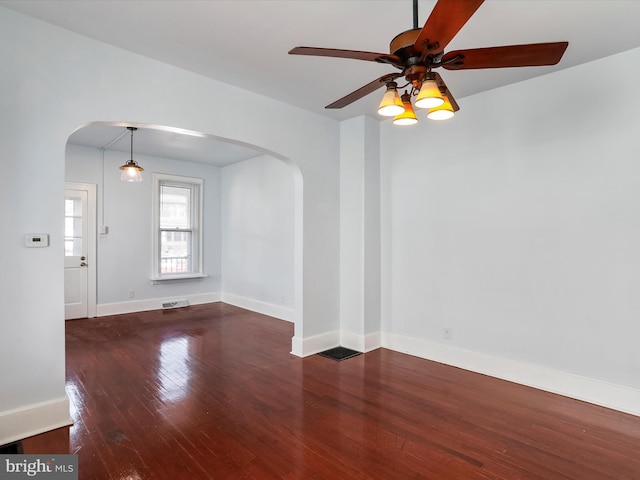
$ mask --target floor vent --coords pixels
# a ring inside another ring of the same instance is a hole
[[[189,305],[187,300],[185,299],[181,299],[179,300],[167,301],[162,303],[162,309],[171,309],[176,308],[185,307]]]
[[[319,353],[318,355],[338,361],[342,361],[359,355],[363,352],[358,352],[358,351],[339,346]]]

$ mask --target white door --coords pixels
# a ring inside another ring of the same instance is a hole
[[[84,184],[71,184],[67,183],[65,191],[64,221],[65,225],[64,241],[65,249],[64,279],[65,301],[65,319],[87,318],[95,316],[96,305],[95,278],[95,186]]]

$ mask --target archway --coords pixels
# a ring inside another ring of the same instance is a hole
[[[98,215],[99,245],[105,253],[118,248],[118,242],[111,241],[109,237],[114,230],[130,229],[132,225],[144,224],[144,217],[130,212],[123,214],[121,208],[109,204],[109,199],[115,196],[124,204],[148,204],[147,186],[135,191],[123,182],[119,182],[118,165],[124,163],[128,157],[129,145],[127,126],[136,127],[134,146],[134,157],[146,168],[145,175],[149,177],[157,169],[172,173],[181,173],[188,169],[195,176],[207,170],[223,169],[231,165],[247,161],[251,158],[265,157],[285,165],[291,175],[293,202],[293,299],[290,319],[294,324],[294,337],[302,335],[303,310],[302,287],[303,256],[302,241],[302,222],[303,180],[301,171],[295,163],[281,154],[257,146],[210,134],[168,126],[130,122],[105,122],[97,121],[81,125],[70,135],[67,146],[65,180],[98,184]],[[98,303],[97,316],[149,308],[151,301],[162,296],[144,292],[140,295],[137,287],[118,285],[119,291],[101,295]],[[136,265],[144,271],[139,278],[148,273],[138,255],[132,255],[127,259],[128,265]],[[110,261],[102,261],[107,279],[110,269],[115,276],[115,269]],[[200,301],[214,300],[214,296],[206,296],[204,291],[197,291]],[[213,277],[221,277],[221,270],[212,268]],[[185,292],[186,287],[182,286],[174,291],[179,296]],[[173,295],[169,288],[163,287],[163,295]],[[213,184],[221,179],[214,176],[208,179]],[[145,248],[142,244],[130,250],[140,251]],[[231,163],[221,158],[221,152],[231,159]],[[202,154],[207,151],[212,152],[210,160]],[[219,287],[220,299],[224,300],[224,291]],[[260,312],[276,316],[268,310]]]

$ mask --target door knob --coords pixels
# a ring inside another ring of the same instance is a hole
[[[87,263],[83,262],[81,262],[80,266],[82,267],[86,267],[87,265]]]

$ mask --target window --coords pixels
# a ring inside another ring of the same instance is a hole
[[[81,256],[83,251],[82,244],[83,237],[82,214],[82,201],[81,197],[71,196],[65,197],[65,232],[64,234],[65,256]]]
[[[153,240],[154,244],[153,255],[153,280],[164,280],[186,278],[195,278],[204,276],[202,269],[202,179],[160,174],[153,174],[154,187],[153,204],[154,225]]]

